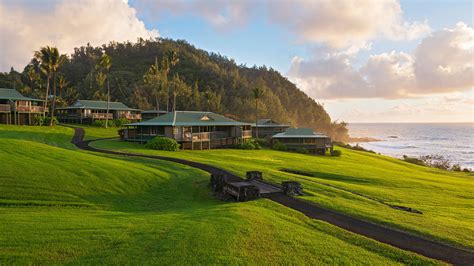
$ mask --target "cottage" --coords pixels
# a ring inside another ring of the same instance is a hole
[[[144,121],[149,120],[160,116],[168,113],[167,111],[161,110],[146,110],[141,112],[143,122]]]
[[[68,107],[56,108],[56,116],[60,122],[71,123],[91,124],[96,120],[104,120],[108,117],[109,120],[124,118],[133,121],[141,121],[141,114],[140,110],[131,108],[120,102],[109,102],[109,112],[107,116],[107,101],[78,100],[76,103]]]
[[[252,125],[253,137],[258,138],[263,138],[270,137],[276,134],[283,132],[290,127],[289,125],[281,124],[271,119],[259,119],[256,124]],[[256,136],[257,132],[257,128],[258,130],[258,136]]]
[[[38,99],[30,98],[24,96],[17,91],[12,89],[0,88],[0,123],[5,124],[28,125],[33,125],[35,122],[35,118],[39,116],[43,116],[45,113],[44,107],[40,105],[43,101]]]
[[[274,142],[278,141],[286,145],[289,150],[295,150],[306,149],[311,153],[315,153],[319,154],[324,155],[327,150],[332,150],[333,146],[331,140],[331,138],[323,134],[315,132],[309,128],[288,128],[285,132],[276,134],[272,137],[272,141]]]
[[[181,144],[182,149],[209,149],[229,146],[242,143],[251,138],[252,134],[251,129],[251,124],[239,122],[223,116],[210,112],[184,111],[174,111],[147,121],[129,124],[126,129],[120,130],[121,139],[129,141],[145,142],[157,136],[163,136],[174,139]]]

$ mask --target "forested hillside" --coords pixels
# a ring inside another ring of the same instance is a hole
[[[344,123],[333,123],[322,105],[310,98],[286,78],[272,68],[237,65],[233,60],[223,56],[198,49],[183,40],[160,39],[155,41],[139,39],[136,43],[112,43],[98,47],[87,46],[76,48],[74,53],[68,57],[60,67],[56,83],[58,87],[58,105],[64,105],[73,102],[77,99],[107,99],[106,87],[97,67],[98,61],[104,52],[112,59],[109,77],[111,100],[123,102],[132,107],[143,109],[152,109],[156,108],[172,110],[174,105],[177,110],[207,110],[224,114],[233,118],[245,121],[255,121],[255,102],[252,88],[261,87],[264,91],[259,108],[259,118],[272,118],[278,121],[301,127],[310,127],[329,134],[333,137],[343,141],[347,136],[347,130]],[[46,76],[39,66],[38,60],[34,57],[30,64],[20,73],[13,70],[8,73],[0,74],[0,87],[14,88],[29,96],[45,98]]]

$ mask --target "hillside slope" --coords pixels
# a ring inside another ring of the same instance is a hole
[[[50,128],[8,126],[0,126],[0,160],[2,167],[0,182],[0,262],[6,264],[97,263],[130,264],[128,263],[193,264],[375,264],[393,265],[401,263],[412,264],[436,264],[437,262],[355,235],[322,222],[312,220],[299,213],[266,200],[241,203],[225,203],[210,197],[207,186],[208,175],[201,171],[172,163],[117,157],[104,157],[77,150],[70,143],[72,129],[62,127]]]

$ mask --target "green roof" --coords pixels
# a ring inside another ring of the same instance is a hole
[[[166,114],[146,121],[129,124],[131,126],[235,126],[250,125],[249,123],[245,123],[239,122],[223,116],[211,112],[189,111],[174,111]]]
[[[19,101],[17,100],[24,101],[42,101],[42,100],[26,97],[21,94],[17,91],[13,89],[1,88],[0,89],[0,99],[3,100],[12,100]]]
[[[276,134],[271,138],[329,138],[329,137],[321,133],[315,132],[310,128],[288,128],[285,132]]]
[[[290,126],[289,125],[283,124],[281,124],[271,119],[259,119],[256,124],[254,122],[252,125],[254,128],[256,125],[260,128],[271,127],[282,127],[286,128]]]
[[[144,111],[140,112],[143,114],[164,114],[169,112],[162,110],[146,110]]]
[[[107,108],[107,102],[105,101],[82,100],[78,100],[77,102],[72,105],[68,107],[58,108],[56,109],[85,109],[106,110]],[[121,102],[109,102],[109,110],[138,110],[136,109],[130,108]]]

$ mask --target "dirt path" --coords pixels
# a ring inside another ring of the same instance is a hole
[[[280,193],[273,193],[269,194],[264,194],[263,197],[300,212],[311,218],[321,220],[349,231],[393,246],[401,249],[411,251],[427,257],[444,261],[456,265],[474,265],[474,252],[458,248],[423,238],[404,232],[388,228],[329,210],[308,202]],[[99,149],[89,146],[89,143],[95,140],[83,141],[84,131],[82,128],[75,128],[75,134],[71,142],[80,149],[108,154],[135,157],[139,157],[164,160],[179,163],[200,169],[212,174],[226,174],[230,180],[241,181],[241,178],[225,170],[209,165],[182,159],[159,156],[135,154]]]

